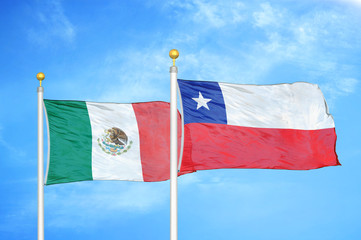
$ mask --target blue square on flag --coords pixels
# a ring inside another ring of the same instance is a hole
[[[178,79],[179,89],[180,89],[184,115],[184,124],[193,123],[210,123],[227,124],[225,105],[221,89],[217,82],[195,81],[187,81]]]

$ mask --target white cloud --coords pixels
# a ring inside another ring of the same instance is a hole
[[[96,82],[99,95],[89,100],[125,102],[160,100],[169,101],[169,79],[168,68],[171,64],[168,54],[169,48],[163,47],[171,45],[180,49],[180,58],[176,60],[179,67],[179,77],[186,79],[199,79],[241,83],[262,83],[278,77],[267,75],[274,69],[283,65],[291,64],[300,70],[305,77],[304,81],[320,82],[324,79],[337,85],[340,80],[346,78],[356,79],[351,73],[355,71],[354,66],[349,66],[340,59],[341,54],[333,53],[333,49],[353,49],[361,43],[361,37],[354,23],[355,19],[338,9],[331,8],[324,10],[312,9],[300,15],[288,9],[278,7],[268,2],[255,6],[250,3],[246,4],[238,1],[217,2],[200,0],[190,0],[182,1],[175,0],[160,4],[167,10],[172,10],[170,15],[178,11],[179,21],[175,21],[176,34],[170,30],[169,35],[155,36],[149,43],[149,47],[138,49],[129,48],[125,49],[120,48],[111,52],[95,63],[88,80],[95,76],[99,76]],[[242,45],[245,30],[250,29],[257,32],[256,41]],[[222,33],[229,34],[235,39],[228,40]],[[232,33],[228,32],[228,25],[232,25]],[[103,62],[103,66],[99,66],[99,62]],[[207,41],[213,41],[208,46]],[[195,23],[190,25],[189,20]],[[73,86],[73,80],[69,85]],[[88,87],[94,88],[94,85]]]
[[[338,97],[343,96],[347,96],[354,93],[355,92],[359,82],[359,80],[352,78],[336,78],[322,84],[322,88],[330,95],[331,99],[331,101],[333,101]]]
[[[263,37],[244,48],[237,48],[237,43],[222,40],[222,44],[210,49],[202,44],[203,39],[210,38],[214,31],[210,29],[206,31],[203,28],[201,32],[194,31],[198,26],[189,27],[188,32],[192,32],[192,41],[186,41],[186,45],[192,46],[181,56],[180,65],[180,77],[187,79],[196,79],[213,80],[225,82],[252,83],[263,83],[268,75],[274,68],[284,65],[291,64],[301,71],[306,78],[298,81],[310,81],[318,83],[325,81],[332,82],[333,88],[342,89],[343,97],[349,89],[355,86],[354,82],[348,81],[341,86],[339,82],[344,80],[346,75],[351,76],[356,71],[353,65],[347,65],[338,52],[334,53],[334,49],[347,51],[353,49],[361,43],[361,36],[355,25],[355,17],[340,9],[330,8],[326,10],[312,9],[300,15],[288,9],[277,7],[267,2],[261,4],[257,7],[242,4],[242,12],[250,12],[252,19],[245,17],[243,22],[236,24],[236,28],[240,31],[250,26],[256,26],[258,31]],[[187,1],[183,3],[173,1],[172,3],[186,9],[199,3],[199,1]],[[214,9],[228,8],[220,3],[216,7],[212,5],[207,8],[209,12],[202,14],[203,18],[211,15]],[[186,11],[184,18],[192,17],[192,11]],[[239,34],[239,41],[243,37]],[[198,13],[203,12],[196,8]],[[233,47],[228,48],[227,43]],[[221,27],[218,31],[223,31]],[[205,5],[205,2],[200,2]]]
[[[220,28],[225,26],[229,24],[237,24],[244,21],[244,4],[239,1],[233,1],[229,0],[225,1],[218,1],[196,0],[188,0],[184,1],[178,0],[174,0],[172,1],[168,1],[165,5],[165,9],[174,9],[178,8],[187,11],[187,15],[189,14],[191,20],[195,23],[202,24],[205,28],[209,27]]]
[[[243,9],[243,4],[239,2],[228,2],[230,3],[225,5],[223,1],[221,6],[218,2],[212,3],[200,0],[196,0],[193,2],[197,10],[194,16],[194,21],[209,23],[210,25],[218,28],[226,25],[227,24],[232,24],[241,22],[244,19],[240,13]]]
[[[44,45],[48,45],[54,39],[60,39],[68,43],[72,43],[75,38],[76,33],[75,28],[68,18],[65,14],[60,0],[53,0],[44,2],[38,5],[38,8],[35,12],[38,23],[35,27],[30,28],[28,32],[28,38],[32,41],[39,44]]]
[[[351,4],[358,7],[361,7],[361,0],[332,0],[330,1],[335,1],[343,3]]]
[[[264,32],[266,39],[255,43],[250,49],[247,59],[248,69],[253,69],[248,73],[259,82],[260,72],[266,73],[275,67],[284,64],[292,64],[302,70],[302,74],[307,77],[304,81],[328,82],[326,89],[337,89],[338,93],[332,95],[335,97],[344,96],[353,93],[358,81],[354,78],[344,78],[357,72],[355,66],[347,64],[340,51],[351,51],[360,50],[361,36],[354,24],[358,20],[351,14],[332,8],[320,11],[316,9],[299,16],[285,9],[279,9],[270,5],[269,3],[261,4],[263,11],[258,11],[253,14],[255,18],[255,25],[261,28]],[[256,66],[260,66],[256,72]]]
[[[357,87],[360,81],[354,78],[350,78],[334,77],[336,78],[332,78],[325,82],[320,84],[320,87],[324,94],[327,95],[327,103],[330,109],[334,109],[336,102],[336,100],[340,97],[345,97],[350,95],[356,92]]]
[[[253,15],[255,22],[255,26],[259,27],[263,27],[271,25],[277,25],[281,24],[281,19],[283,19],[282,13],[278,10],[274,8],[267,2],[268,3],[263,3],[260,5],[262,9],[262,11],[257,11],[253,13]]]
[[[349,94],[354,93],[359,81],[357,79],[351,78],[343,78],[338,82],[338,86],[340,90],[346,94]]]

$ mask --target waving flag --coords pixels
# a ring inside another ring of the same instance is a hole
[[[184,149],[181,171],[227,168],[248,168],[304,170],[336,165],[340,165],[335,150],[336,136],[333,118],[328,112],[327,105],[321,91],[317,85],[301,82],[290,84],[266,85],[241,85],[213,82],[178,80],[180,90],[184,116]]]
[[[170,153],[169,134],[170,128],[169,103],[163,102],[156,102],[125,104],[111,103],[102,103],[75,101],[44,100],[48,120],[50,148],[46,181],[46,185],[61,183],[89,180],[118,180],[141,181],[160,181],[169,179],[169,159]],[[181,136],[179,127],[178,135]],[[180,115],[178,121],[180,127]]]

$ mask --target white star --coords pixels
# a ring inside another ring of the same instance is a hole
[[[209,99],[203,98],[203,97],[200,91],[199,93],[199,97],[197,98],[192,98],[193,100],[197,102],[197,110],[202,107],[204,107],[209,110],[209,108],[207,104],[208,102],[212,100],[213,99]]]

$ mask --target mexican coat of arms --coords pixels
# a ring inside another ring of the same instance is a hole
[[[114,156],[120,155],[127,152],[130,149],[133,142],[132,141],[128,139],[128,137],[124,131],[119,128],[115,127],[112,127],[112,128],[104,130],[104,134],[101,135],[103,136],[97,139],[99,147],[106,153],[111,155]]]

